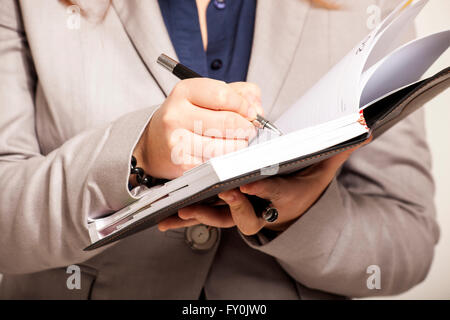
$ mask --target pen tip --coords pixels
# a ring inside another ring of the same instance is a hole
[[[260,115],[257,115],[256,121],[259,125],[262,128],[266,128],[280,136],[284,135],[283,134],[276,126],[266,119]]]
[[[276,126],[270,123],[268,123],[267,122],[266,127],[269,129],[273,132],[280,136],[284,135],[283,134]]]

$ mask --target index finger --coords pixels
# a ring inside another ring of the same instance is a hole
[[[230,86],[224,82],[216,80],[204,78],[195,78],[181,81],[175,87],[171,94],[172,97],[187,99],[192,104],[199,107],[220,111],[231,111],[239,114],[250,121],[256,120],[257,110],[243,97]]]

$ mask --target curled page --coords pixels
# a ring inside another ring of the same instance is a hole
[[[430,67],[450,46],[450,30],[446,30],[411,42],[398,49],[393,53],[382,60],[364,73],[361,85],[362,91],[360,105],[361,108],[383,96],[393,91],[420,80],[422,76]]]
[[[376,28],[363,40],[359,43],[336,65],[295,103],[274,123],[285,133],[291,132],[350,115],[359,111],[360,93],[360,84],[364,67],[384,57],[384,48],[393,43],[397,35],[410,24],[429,0],[405,0]]]

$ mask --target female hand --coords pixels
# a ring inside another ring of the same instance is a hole
[[[212,157],[231,152],[247,147],[248,141],[256,135],[256,129],[251,122],[256,119],[257,114],[262,114],[263,110],[261,106],[260,91],[256,85],[248,83],[239,83],[227,84],[223,82],[209,79],[199,78],[184,80],[178,83],[161,107],[156,111],[135,149],[134,153],[139,165],[147,174],[156,178],[173,179],[181,175],[186,171],[202,163]]]
[[[355,148],[339,154],[297,173],[286,176],[278,176],[258,181],[227,192],[223,192],[218,196],[228,205],[219,207],[200,205],[195,205],[181,209],[178,214],[170,217],[159,223],[158,227],[162,231],[195,225],[202,224],[223,228],[227,228],[235,226],[245,235],[252,235],[257,233],[263,228],[279,231],[285,230],[313,205],[321,196],[332,180],[341,166],[357,148]],[[270,223],[256,216],[252,204],[247,200],[246,194],[270,200],[279,213],[277,221]]]

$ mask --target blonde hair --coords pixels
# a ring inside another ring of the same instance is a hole
[[[75,5],[79,6],[84,16],[90,20],[99,22],[103,20],[110,5],[111,0],[58,0],[66,5]],[[305,0],[311,2],[314,6],[328,9],[333,10],[340,8],[340,6],[337,2],[337,0]]]

